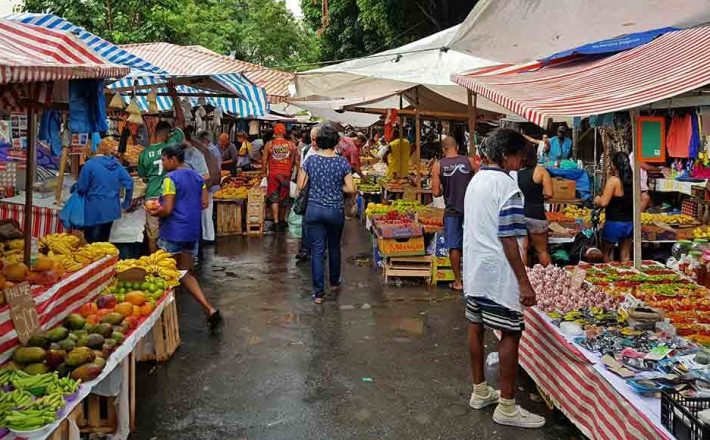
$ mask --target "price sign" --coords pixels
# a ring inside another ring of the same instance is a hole
[[[10,316],[13,322],[18,338],[23,345],[26,344],[30,337],[40,332],[40,326],[39,319],[32,296],[29,284],[27,282],[5,289],[4,292],[5,298],[10,307]]]
[[[571,289],[574,291],[578,290],[583,284],[586,277],[586,270],[583,269],[577,266],[573,271],[571,278]]]

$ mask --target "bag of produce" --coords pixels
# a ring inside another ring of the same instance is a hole
[[[300,239],[302,235],[302,228],[303,216],[297,214],[292,210],[291,210],[287,219],[288,224],[288,228],[290,236],[294,238]]]

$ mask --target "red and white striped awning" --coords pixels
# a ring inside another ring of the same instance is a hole
[[[710,27],[699,27],[668,33],[643,46],[602,58],[585,58],[544,65],[540,63],[531,63],[524,65],[504,65],[481,69],[467,74],[453,76],[452,80],[542,127],[548,117],[587,116],[634,108],[679,95],[710,83]]]
[[[164,69],[174,75],[194,75],[198,73],[219,74],[240,73],[256,85],[265,89],[271,103],[283,102],[289,95],[288,88],[294,81],[294,74],[235,59],[215,52],[201,46],[181,46],[168,43],[142,43],[122,45],[121,47],[149,62]]]
[[[0,19],[0,84],[54,81],[71,79],[121,77],[129,73],[129,68],[111,64],[99,57],[75,36],[70,33]]]

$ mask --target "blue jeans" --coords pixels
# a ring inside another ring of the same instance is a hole
[[[307,224],[305,219],[306,218],[302,219],[301,238],[299,253],[303,255],[310,256],[311,250],[310,243],[308,237],[308,229]]]
[[[332,209],[309,203],[304,220],[307,224],[307,238],[311,251],[311,265],[313,292],[315,298],[324,297],[324,257],[327,246],[328,251],[329,279],[331,287],[340,285],[341,265],[341,240],[344,222],[344,209]]]

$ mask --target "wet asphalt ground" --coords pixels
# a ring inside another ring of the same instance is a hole
[[[320,307],[310,301],[310,268],[294,264],[298,241],[284,236],[219,238],[217,245],[207,248],[199,270],[202,283],[211,301],[221,309],[226,323],[218,333],[210,334],[198,305],[182,292],[177,295],[182,344],[171,360],[164,364],[140,363],[137,376],[137,429],[131,438],[145,440],[175,440],[418,439],[446,440],[481,439],[577,439],[582,437],[559,412],[550,412],[536,393],[535,385],[522,373],[517,397],[527,408],[548,416],[548,426],[537,431],[498,426],[491,421],[493,407],[478,412],[467,407],[471,389],[463,302],[448,289],[410,283],[385,285],[378,269],[358,265],[355,256],[371,254],[370,238],[360,223],[347,221],[343,248],[343,292]],[[488,335],[488,348],[495,347],[495,337]]]

